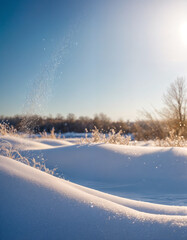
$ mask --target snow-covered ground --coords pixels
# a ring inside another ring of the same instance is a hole
[[[62,174],[66,180],[53,176],[7,157],[0,155],[0,239],[120,239],[149,240],[153,239],[176,240],[187,239],[187,207],[185,201],[179,201],[185,206],[180,206],[178,199],[187,197],[187,148],[168,148],[148,146],[131,146],[104,144],[79,145],[75,140],[67,139],[63,140],[49,139],[30,139],[8,136],[0,136],[0,147],[9,142],[13,149],[19,150],[22,155],[40,161],[45,158],[45,163],[48,168],[57,168],[57,173]],[[132,199],[145,199],[140,196],[150,196],[152,203]],[[165,196],[164,201],[166,205],[158,204],[157,196]],[[109,192],[118,196],[108,194]]]

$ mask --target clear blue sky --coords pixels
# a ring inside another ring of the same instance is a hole
[[[113,119],[123,118],[132,120],[139,116],[138,111],[144,108],[149,110],[153,106],[159,109],[162,105],[162,96],[171,82],[179,76],[187,77],[187,1],[157,0],[77,0],[50,0],[15,0],[0,1],[0,111],[0,115],[11,115],[25,113],[37,113],[45,115],[59,113],[65,116],[69,113],[73,113],[77,116],[83,115],[92,116],[96,113],[103,112]]]

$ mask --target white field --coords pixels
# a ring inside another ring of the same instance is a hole
[[[121,186],[124,191],[134,194],[138,192],[141,193],[158,194],[167,196],[172,195],[175,202],[175,196],[187,194],[187,148],[168,148],[148,146],[128,146],[104,144],[78,145],[75,140],[32,139],[8,136],[0,136],[0,148],[8,142],[24,156],[41,161],[44,157],[47,168],[57,168],[59,174],[63,173],[66,180],[53,176],[7,157],[0,155],[0,239],[4,240],[9,239],[19,240],[24,239],[93,239],[162,240],[187,240],[187,206],[164,205],[139,201],[112,195],[90,188],[91,186],[101,190],[103,185],[104,191]],[[75,183],[81,183],[89,187],[82,186]]]

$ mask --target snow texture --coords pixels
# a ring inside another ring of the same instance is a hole
[[[50,175],[46,173],[4,156],[0,155],[0,191],[1,195],[0,200],[0,239],[4,240],[11,239],[93,239],[97,239],[158,240],[187,240],[187,206],[169,206],[144,202],[118,197],[85,187]],[[134,184],[134,189],[144,187],[149,190],[151,186],[157,191],[164,191],[168,185],[169,192],[185,192],[187,180],[186,172],[187,168],[187,148],[166,148],[150,147],[122,146],[106,144],[96,145],[98,144],[81,146],[61,141],[61,146],[55,141],[45,140],[40,141],[8,137],[13,147],[20,145],[21,154],[26,155],[29,148],[29,154],[37,156],[40,151],[47,160],[46,163],[47,167],[59,167],[59,171],[65,172],[69,179],[101,181],[109,184],[114,182],[123,183],[130,183]],[[138,185],[143,177],[145,180]]]

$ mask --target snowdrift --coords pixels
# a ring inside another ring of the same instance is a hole
[[[7,145],[7,147],[10,147],[17,150],[35,150],[40,149],[38,150],[52,148],[49,145],[37,142],[31,139],[19,137],[11,136],[0,136],[0,146]]]
[[[187,239],[187,206],[169,206],[137,201],[108,194],[55,177],[12,159],[0,155],[0,228],[0,239],[4,240],[15,239],[111,239],[143,240],[150,239],[168,240]],[[58,172],[63,174],[69,180],[76,182],[96,182],[102,185],[119,185],[132,191],[143,191],[165,193],[169,192],[176,193],[186,193],[187,177],[187,148],[173,148],[125,146],[107,144],[77,145],[75,141],[48,139],[26,139],[9,136],[0,136],[0,148],[8,141],[14,149],[18,149],[23,156],[34,157],[38,160],[45,159],[47,168],[58,168]]]
[[[124,190],[138,192],[177,193],[186,193],[187,179],[187,148],[146,147],[105,144],[94,144],[92,145],[81,145],[61,146],[54,148],[50,148],[42,150],[43,157],[46,159],[46,166],[49,168],[57,168],[57,172],[62,173],[66,179],[84,184],[96,182],[101,185],[116,186],[122,187]],[[40,150],[29,151],[30,155],[35,157],[39,155]],[[24,151],[21,154],[26,155],[29,153]]]
[[[144,207],[155,207],[155,211],[160,210],[159,214],[151,214],[136,210],[132,207],[126,206],[123,199],[86,188],[52,176],[30,167],[11,159],[0,156],[0,190],[1,194],[0,203],[1,222],[0,229],[0,238],[3,239],[145,239],[187,239],[187,207],[169,207],[143,203]],[[134,207],[138,206],[138,202],[133,201]],[[160,213],[164,210],[164,214]]]

